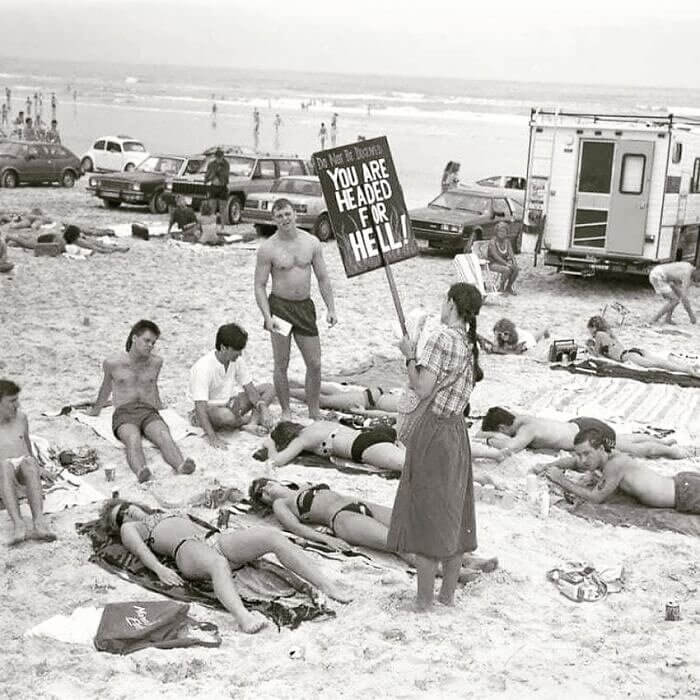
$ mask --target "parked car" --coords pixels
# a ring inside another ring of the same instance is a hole
[[[50,183],[57,182],[66,187],[72,187],[81,174],[79,158],[65,147],[59,144],[47,144],[35,142],[14,141],[10,140],[0,143],[0,183],[2,187],[12,188],[24,183]]]
[[[247,196],[241,221],[254,223],[259,234],[263,234],[273,231],[276,227],[272,220],[272,206],[277,199],[284,198],[290,201],[296,213],[296,220],[299,227],[310,231],[322,241],[330,240],[333,233],[318,177],[314,176],[290,176],[280,178],[274,182],[270,192],[257,192]]]
[[[250,193],[270,191],[276,179],[286,176],[308,175],[307,167],[303,159],[296,156],[266,153],[262,154],[236,147],[227,147],[222,149],[230,165],[229,184],[229,197],[224,218],[227,224],[240,224],[246,199]],[[209,159],[202,166],[199,172],[194,176],[174,178],[165,186],[175,195],[183,195],[195,209],[208,197],[209,186],[204,184],[204,178]]]
[[[81,158],[81,168],[84,173],[96,171],[108,172],[113,171],[130,171],[135,169],[149,154],[142,142],[129,136],[123,135],[102,137],[95,141],[93,145]]]
[[[164,196],[167,179],[174,176],[181,176],[197,172],[207,157],[202,154],[189,156],[160,154],[148,156],[134,171],[104,175],[90,174],[87,189],[102,200],[107,208],[117,208],[122,203],[137,205],[148,205],[152,213],[163,214],[168,211],[168,203]]]
[[[442,193],[425,207],[411,210],[409,214],[413,231],[417,240],[426,242],[427,247],[444,249],[456,252],[469,251],[474,241],[491,239],[494,235],[495,225],[502,220],[509,224],[509,233],[515,252],[520,252],[523,221],[523,207],[504,190],[493,187],[468,187],[459,186]]]
[[[476,181],[476,185],[488,187],[497,187],[507,191],[508,194],[524,205],[524,201],[526,186],[526,178],[517,176],[503,175],[498,175]]]

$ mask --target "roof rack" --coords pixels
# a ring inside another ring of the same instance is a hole
[[[677,125],[700,126],[700,118],[672,114],[662,115],[631,114],[621,113],[600,113],[578,112],[567,112],[559,110],[549,110],[537,108],[531,108],[530,118],[531,124],[538,116],[560,118],[576,118],[602,124],[608,122],[642,123],[650,127],[666,127],[670,128]]]
[[[117,138],[124,139],[133,139],[135,138],[128,135],[118,134],[117,133]]]

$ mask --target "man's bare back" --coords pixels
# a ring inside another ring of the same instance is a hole
[[[296,229],[294,238],[280,236],[279,231],[261,245],[258,251],[258,263],[268,268],[272,279],[271,293],[282,298],[293,300],[303,300],[309,298],[311,285],[311,273],[314,256],[320,246],[320,242],[315,237],[300,229]]]
[[[526,415],[520,415],[515,418],[514,425],[517,434],[511,440],[516,440],[523,434],[531,438],[525,446],[535,449],[573,450],[574,444],[574,438],[580,429],[575,423]]]
[[[28,429],[28,423],[26,415],[22,412],[18,411],[14,419],[6,423],[0,422],[0,461],[29,455],[29,453],[25,439],[25,435]]]
[[[665,508],[673,508],[675,504],[675,484],[672,478],[662,476],[651,469],[635,461],[632,457],[615,451],[603,470],[603,477],[597,488],[602,490],[611,479],[617,482],[617,487],[623,492],[637,499],[641,503],[650,507]]]
[[[144,359],[134,360],[128,353],[124,352],[117,356],[106,359],[104,363],[105,377],[111,381],[112,389],[112,401],[115,408],[124,404],[139,401],[150,405],[157,409],[162,407],[158,391],[157,382],[163,363],[162,358],[156,355],[151,355]]]

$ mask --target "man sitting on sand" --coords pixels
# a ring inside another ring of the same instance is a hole
[[[18,396],[21,389],[12,381],[0,379],[0,495],[13,525],[13,534],[7,546],[14,546],[28,539],[43,541],[53,541],[57,538],[50,530],[43,512],[43,501],[41,481],[42,470],[34,456],[29,436],[28,420],[25,414],[19,410]],[[17,491],[18,484],[25,487],[33,521],[33,528],[27,533],[26,526],[21,515]]]
[[[248,429],[258,434],[262,431],[267,432],[272,425],[268,407],[274,398],[274,387],[270,384],[254,384],[242,354],[248,339],[248,333],[235,323],[221,325],[216,333],[215,348],[199,359],[190,369],[190,392],[195,408],[190,414],[191,423],[204,429],[208,441],[213,447],[226,449],[226,443],[216,435],[216,430]]]
[[[147,437],[161,452],[164,459],[179,474],[191,474],[195,469],[195,462],[190,458],[185,459],[174,441],[167,425],[158,412],[162,407],[157,381],[163,364],[163,359],[151,353],[160,334],[159,326],[148,320],[140,320],[132,328],[126,341],[126,352],[107,359],[103,362],[104,377],[96,400],[92,408],[87,411],[89,415],[98,416],[112,394],[114,410],[112,428],[115,436],[125,444],[128,464],[141,483],[149,480],[152,475],[146,464],[142,445],[142,436]]]
[[[18,247],[35,250],[39,243],[58,243],[61,253],[66,252],[72,254],[77,254],[80,248],[104,254],[128,252],[130,246],[122,245],[110,245],[83,236],[79,228],[72,224],[67,226],[62,234],[49,231],[41,233],[33,230],[29,231],[7,233],[7,241]]]
[[[594,428],[600,432],[611,448],[616,447],[621,451],[641,458],[663,457],[673,459],[688,458],[686,452],[669,440],[661,440],[647,435],[627,434],[618,436],[612,428],[598,419],[586,417],[579,417],[566,421],[513,413],[501,407],[490,407],[484,418],[479,435],[487,438],[487,444],[502,450],[506,456],[526,448],[537,449],[547,449],[573,451],[575,437],[580,430]]]
[[[189,235],[193,242],[195,238],[195,232],[200,231],[200,226],[196,214],[192,208],[188,206],[184,196],[178,195],[175,199],[175,206],[171,211],[167,234],[170,234],[173,226],[177,225],[179,232],[176,237],[185,241]]]
[[[672,314],[679,303],[683,304],[692,324],[696,324],[696,319],[687,296],[688,291],[692,283],[700,284],[700,269],[696,269],[690,262],[680,261],[681,262],[666,263],[655,266],[649,274],[649,280],[656,294],[662,296],[666,302],[650,322],[655,323],[665,316],[665,323],[672,324]]]
[[[600,431],[594,428],[578,431],[574,439],[574,449],[578,461],[585,470],[591,472],[602,470],[602,478],[594,489],[589,489],[574,483],[565,478],[562,469],[552,465],[547,468],[546,475],[551,481],[574,495],[594,503],[603,503],[612,497],[618,489],[635,498],[644,505],[655,508],[675,508],[678,512],[696,514],[700,515],[700,472],[681,472],[672,477],[664,477],[636,461],[628,455],[613,450]]]

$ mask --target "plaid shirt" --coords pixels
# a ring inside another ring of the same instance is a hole
[[[463,413],[468,403],[473,386],[473,377],[474,365],[472,349],[467,336],[466,330],[442,325],[427,341],[419,364],[437,375],[436,387],[440,387],[435,395],[431,410],[438,415],[451,416]]]

